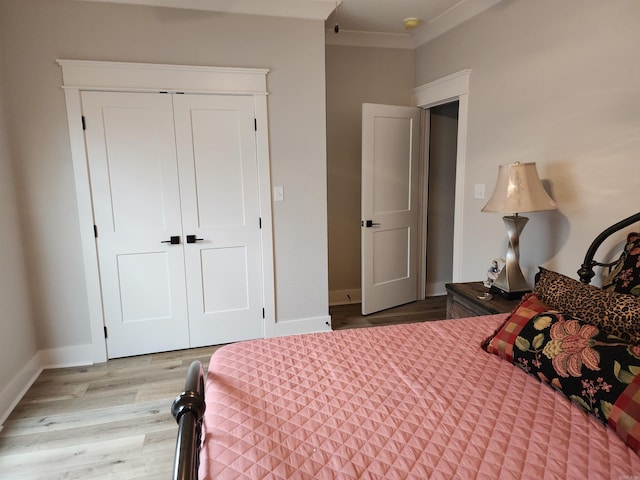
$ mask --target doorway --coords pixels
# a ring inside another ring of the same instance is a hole
[[[362,117],[362,173],[361,178],[362,204],[362,260],[362,314],[366,315],[430,296],[445,295],[445,284],[452,281],[454,214],[457,154],[459,101],[455,100],[424,109],[389,105],[363,104]],[[424,273],[424,289],[418,290],[418,272]]]
[[[459,102],[458,100],[432,107],[426,113],[430,116],[428,124],[429,131],[426,149],[428,149],[428,182],[426,252],[426,267],[425,296],[445,295],[445,284],[451,282],[453,276],[454,210],[450,207],[455,204],[455,191],[458,121]]]
[[[456,136],[454,184],[450,187],[453,193],[453,203],[446,206],[451,212],[453,225],[450,240],[451,250],[451,282],[460,282],[461,266],[463,262],[462,253],[463,224],[464,212],[464,185],[466,154],[466,144],[468,113],[470,70],[466,69],[415,88],[412,92],[413,104],[424,109],[429,109],[453,102],[457,102],[457,127]],[[419,287],[419,298],[424,298],[427,290],[426,285],[426,252],[424,252],[420,266],[423,270],[421,277],[422,283]],[[426,217],[422,234],[426,236]]]
[[[462,262],[462,227],[464,215],[464,182],[466,155],[467,124],[469,107],[469,86],[470,70],[463,70],[415,88],[412,92],[412,104],[423,109],[429,109],[450,103],[457,103],[457,128],[455,132],[455,162],[451,160],[455,168],[453,185],[449,186],[453,196],[449,204],[445,206],[449,213],[448,222],[454,224],[448,241],[451,246],[451,272],[446,279],[451,282],[459,282]],[[426,296],[427,288],[426,284],[427,262],[426,242],[427,236],[427,209],[423,208],[423,213],[419,216],[421,221],[418,244],[421,248],[418,264],[419,274],[417,298],[423,300]],[[421,204],[424,208],[426,203],[428,162],[427,153],[422,156],[424,160],[423,177],[423,196]],[[430,294],[444,293],[445,280],[438,285],[428,287]],[[427,146],[429,141],[425,131],[425,139],[422,144]],[[427,121],[429,116],[425,115]]]
[[[372,91],[362,89],[362,82],[345,82],[345,70],[356,76],[361,73],[362,65],[356,62],[358,69],[349,70],[350,62],[336,62],[334,70],[328,69],[327,144],[329,243],[329,306],[361,303],[361,184],[361,116],[362,104],[373,101]],[[457,138],[455,181],[451,188],[455,193],[454,205],[449,205],[453,219],[453,238],[450,242],[452,250],[450,271],[452,281],[459,281],[461,267],[462,223],[464,204],[464,181],[469,82],[470,70],[463,70],[419,86],[409,91],[410,99],[381,87],[375,90],[375,101],[389,105],[412,105],[426,111],[430,108],[455,101],[459,103],[459,122]],[[424,298],[426,290],[426,248],[417,263],[422,270],[418,275],[418,298]],[[419,232],[426,237],[426,222]],[[394,87],[400,86],[397,82],[390,85]],[[418,244],[427,244],[423,239]]]

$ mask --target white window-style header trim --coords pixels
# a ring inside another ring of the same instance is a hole
[[[170,92],[175,91],[195,93],[211,93],[267,95],[266,78],[269,69],[216,67],[140,63],[109,62],[58,59],[57,63],[63,68],[63,88],[69,89],[92,90],[165,91]]]
[[[410,91],[412,98],[412,104],[419,107],[430,107],[469,93],[469,79],[471,70],[465,69],[434,81],[417,87]]]

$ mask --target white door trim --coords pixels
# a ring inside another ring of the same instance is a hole
[[[89,178],[82,123],[81,90],[94,90],[144,92],[155,91],[253,96],[258,128],[256,132],[260,213],[262,221],[261,239],[262,247],[263,291],[265,314],[265,336],[273,336],[275,329],[275,296],[271,199],[266,80],[268,69],[225,68],[193,66],[71,60],[56,60],[62,69],[66,105],[80,229],[80,234],[87,292],[91,337],[92,361],[103,362],[107,360],[97,253],[93,228],[94,223]]]
[[[422,108],[428,108],[453,101],[459,100],[456,171],[454,214],[453,251],[452,282],[461,282],[462,248],[464,208],[464,185],[466,158],[466,145],[468,113],[469,79],[471,70],[466,69],[415,88],[411,92],[413,105]],[[425,274],[426,265],[424,261],[420,267],[423,271],[421,277]],[[426,216],[426,210],[421,216]]]
[[[428,179],[430,159],[429,152],[431,113],[429,109],[421,109],[420,142],[419,148],[420,170],[420,174],[418,222],[418,265],[416,269],[418,280],[417,300],[424,300],[426,296],[427,244],[427,220],[429,185]]]

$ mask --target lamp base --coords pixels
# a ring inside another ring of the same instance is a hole
[[[496,286],[492,285],[489,290],[491,293],[495,293],[508,300],[514,300],[522,298],[526,294],[531,292],[531,290],[509,291],[503,290]]]
[[[528,217],[516,216],[506,216],[502,218],[506,228],[509,241],[506,257],[505,265],[492,285],[490,291],[510,300],[521,298],[524,294],[530,292],[531,290],[519,266],[519,236],[528,221]]]

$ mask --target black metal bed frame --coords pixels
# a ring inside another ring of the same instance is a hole
[[[201,361],[193,361],[189,368],[184,390],[175,400],[172,405],[171,411],[178,424],[178,432],[174,459],[173,480],[197,480],[198,476],[199,460],[201,445],[201,433],[202,421],[206,406],[204,394],[204,375]]]
[[[640,212],[626,218],[606,229],[596,237],[588,249],[581,267],[577,272],[581,282],[588,284],[595,275],[593,268],[596,266],[605,267],[611,267],[617,262],[603,263],[594,260],[597,249],[601,246],[605,239],[617,232],[637,222],[640,222]]]

